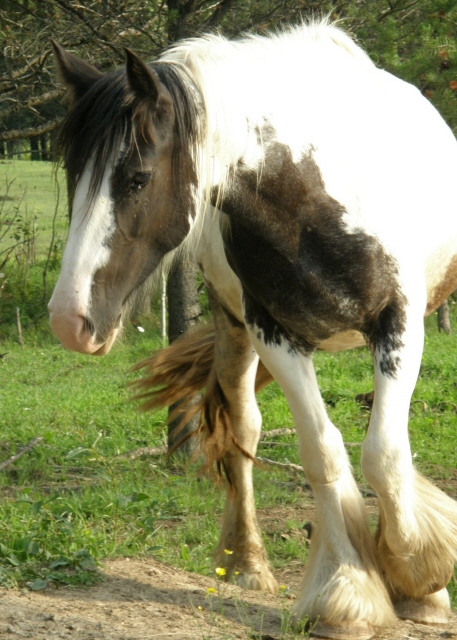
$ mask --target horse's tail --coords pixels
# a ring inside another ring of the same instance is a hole
[[[142,400],[141,411],[156,410],[177,404],[177,407],[168,418],[168,423],[179,416],[181,430],[197,415],[200,415],[199,427],[192,435],[199,434],[203,435],[202,444],[208,466],[216,463],[219,473],[222,469],[222,459],[233,444],[249,457],[252,457],[239,443],[232,428],[228,408],[228,403],[217,378],[214,362],[215,329],[213,324],[205,324],[184,334],[167,347],[158,351],[135,366],[134,371],[144,369],[145,373],[142,378],[132,383],[135,393],[134,400]],[[255,391],[259,391],[274,379],[260,360],[256,378]],[[182,440],[177,443],[176,449],[182,444]]]

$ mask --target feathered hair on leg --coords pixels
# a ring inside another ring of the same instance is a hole
[[[211,468],[215,463],[219,476],[223,470],[222,460],[233,444],[248,457],[252,457],[239,443],[232,429],[226,398],[218,381],[214,365],[215,336],[215,328],[213,324],[205,324],[189,331],[169,345],[153,354],[133,367],[132,371],[144,370],[144,376],[130,384],[134,392],[132,400],[141,401],[140,411],[156,411],[165,407],[178,405],[168,418],[168,423],[179,417],[181,430],[199,413],[200,421],[198,429],[177,443],[174,450],[180,446],[187,438],[197,434],[203,436],[202,448],[206,459],[206,467]],[[257,393],[274,379],[263,364],[259,361],[255,387]]]

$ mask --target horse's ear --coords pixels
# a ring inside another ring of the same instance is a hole
[[[58,72],[59,78],[66,86],[72,103],[80,99],[90,88],[94,83],[104,75],[94,67],[84,60],[69,53],[60,45],[55,41],[51,39],[56,64]]]
[[[172,107],[172,99],[167,89],[159,79],[156,73],[152,70],[134,53],[130,49],[125,49],[126,55],[126,72],[129,85],[137,99],[148,101],[155,110],[162,114],[171,112]]]

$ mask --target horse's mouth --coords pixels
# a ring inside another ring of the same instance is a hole
[[[120,325],[118,325],[112,332],[108,338],[97,350],[92,352],[91,355],[98,356],[102,356],[108,354],[112,347],[119,333],[120,329]]]

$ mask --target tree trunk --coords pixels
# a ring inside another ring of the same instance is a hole
[[[30,138],[31,152],[31,160],[34,161],[40,160],[39,149],[38,140],[35,136]]]
[[[48,134],[44,133],[39,136],[39,142],[41,154],[41,161],[45,161],[49,160],[48,154],[47,141],[47,135]]]
[[[196,277],[196,265],[188,259],[184,259],[176,263],[169,276],[167,284],[169,340],[171,342],[176,339],[189,329],[197,324],[200,316],[200,308]],[[198,425],[198,416],[181,430],[181,422],[179,416],[169,424],[168,433],[168,445],[169,451],[184,438],[197,429]],[[179,452],[189,455],[195,450],[196,446],[195,438],[190,438],[179,448]],[[170,406],[169,413],[174,412],[180,403]]]
[[[50,138],[50,159],[51,161],[55,161],[57,160],[56,153],[56,149],[58,134],[58,129],[54,129],[49,132]]]

